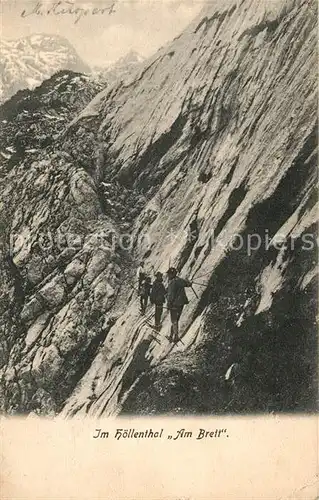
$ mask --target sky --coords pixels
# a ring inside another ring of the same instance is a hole
[[[57,34],[66,37],[73,45],[82,59],[90,65],[103,65],[113,62],[133,49],[147,58],[159,48],[179,34],[199,12],[203,6],[201,0],[96,0],[92,2],[80,0],[60,0],[60,5],[55,8],[55,13],[47,13],[58,0],[1,0],[2,16],[2,37],[12,39],[23,37],[36,33]],[[87,9],[88,13],[75,22],[78,15],[72,14],[57,14],[63,9],[73,9],[77,7]],[[109,11],[92,14],[93,10],[108,8],[115,1],[114,12],[109,15]],[[35,9],[43,14],[34,13]],[[24,16],[20,15],[25,11]]]

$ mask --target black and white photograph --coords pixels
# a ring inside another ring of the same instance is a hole
[[[7,417],[85,418],[128,417],[308,414],[317,413],[317,295],[318,207],[317,174],[317,2],[313,0],[104,0],[90,2],[74,0],[2,1],[0,116],[1,129],[0,230],[0,414]]]

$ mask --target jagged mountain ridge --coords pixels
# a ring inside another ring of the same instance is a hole
[[[19,90],[24,89],[32,89],[41,84],[44,80],[49,78],[55,73],[61,70],[70,70],[76,72],[85,73],[90,71],[89,66],[83,62],[77,53],[74,48],[66,38],[57,35],[37,34],[33,34],[29,36],[15,40],[1,39],[1,71],[0,94],[0,102],[7,100]]]
[[[92,68],[92,72],[93,78],[101,82],[114,83],[116,79],[125,78],[129,75],[134,71],[137,71],[138,68],[145,59],[144,57],[134,50],[130,50],[127,54],[120,58],[116,61],[110,64],[105,67],[101,67],[97,66]]]
[[[1,136],[2,154],[5,159],[16,153],[17,146],[30,152],[37,155],[40,149],[47,145],[54,143],[68,124],[78,113],[104,87],[86,75],[65,70],[58,72],[40,85],[33,91],[25,89],[18,92],[1,106]],[[4,172],[6,168],[5,161],[2,166]],[[14,163],[14,158],[12,158],[10,164]]]
[[[65,136],[57,142],[55,150],[30,163],[28,157],[10,170],[2,191],[9,210],[12,262],[4,265],[8,293],[1,301],[12,309],[4,325],[2,375],[2,405],[5,412],[62,412],[63,416],[129,413],[202,413],[264,411],[313,410],[316,396],[316,284],[315,279],[316,251],[301,250],[303,234],[315,232],[316,210],[316,3],[283,0],[266,4],[247,0],[210,7],[177,39],[146,61],[138,74],[101,92],[68,127]],[[166,270],[169,261],[177,266],[183,276],[197,275],[196,291],[182,317],[183,344],[172,348],[164,338],[170,326],[167,315],[157,341],[138,315],[137,299],[131,287],[135,262],[144,256],[148,266]],[[103,185],[120,186],[141,202],[133,219],[134,250],[129,252],[111,244],[121,236],[107,201],[110,193]],[[102,232],[106,244],[48,249],[36,247],[42,228],[49,229],[55,238],[61,227],[89,242]],[[271,237],[279,233],[295,244],[288,249],[262,246],[248,255],[247,240],[252,233],[264,238],[266,229]],[[239,371],[233,390],[225,392],[224,374],[233,362]],[[198,211],[199,238],[190,245],[187,239],[188,224]],[[242,250],[231,250],[228,245],[235,233],[245,240]],[[79,164],[69,155],[70,148],[76,149],[79,159],[84,151],[89,161]],[[15,209],[18,198],[24,201]]]

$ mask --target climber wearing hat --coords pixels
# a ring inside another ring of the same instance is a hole
[[[170,312],[171,322],[171,330],[169,340],[173,342],[177,342],[179,338],[178,336],[179,332],[179,326],[178,324],[184,305],[188,304],[188,299],[185,292],[185,287],[190,287],[192,286],[191,282],[185,279],[181,278],[177,276],[177,272],[175,268],[171,267],[167,272],[167,274],[169,281],[167,292],[167,306]]]
[[[155,305],[155,328],[159,330],[161,325],[161,321],[163,310],[163,305],[165,301],[166,295],[166,291],[165,287],[163,283],[163,276],[161,272],[157,272],[155,276],[156,278],[153,283],[150,294],[150,299],[151,303]]]

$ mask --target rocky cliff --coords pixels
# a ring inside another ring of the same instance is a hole
[[[33,154],[20,147],[18,158],[2,157],[1,201],[1,223],[3,238],[1,253],[1,403],[3,412],[101,416],[125,414],[313,411],[316,406],[316,289],[317,142],[316,107],[316,5],[315,1],[283,0],[265,2],[231,0],[208,6],[186,31],[142,64],[136,72],[98,93],[82,111],[73,115],[52,142]],[[181,276],[193,279],[193,290],[188,291],[189,303],[181,318],[181,342],[173,346],[167,339],[170,323],[166,309],[161,331],[157,335],[140,315],[135,287],[136,264],[143,258],[148,269],[166,271],[169,264],[176,266]],[[5,118],[13,142],[18,127],[14,103]],[[197,229],[190,238],[190,223]]]

